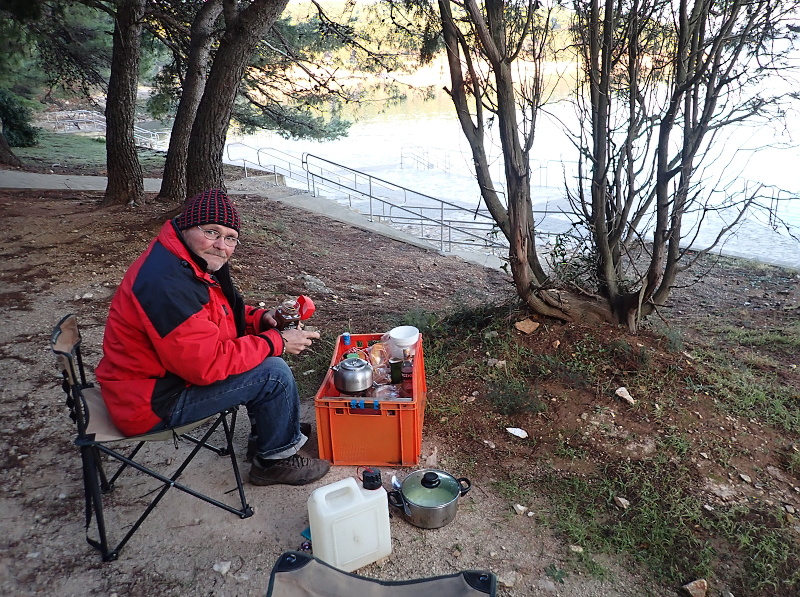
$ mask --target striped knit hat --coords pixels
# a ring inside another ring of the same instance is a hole
[[[175,218],[176,225],[181,230],[208,224],[217,224],[233,229],[238,233],[240,229],[240,219],[238,211],[223,190],[217,189],[211,189],[200,193],[191,198],[181,214]]]

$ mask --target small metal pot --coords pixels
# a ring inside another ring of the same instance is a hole
[[[370,364],[366,361],[360,358],[347,358],[331,368],[334,372],[334,385],[339,392],[346,394],[356,394],[364,392],[372,387],[373,381],[373,370]]]
[[[433,469],[424,469],[412,473],[404,479],[399,490],[394,490],[388,493],[389,503],[402,511],[405,519],[410,523],[418,527],[431,529],[445,526],[455,518],[459,498],[467,493],[471,488],[471,482],[466,478],[456,478],[444,471]]]

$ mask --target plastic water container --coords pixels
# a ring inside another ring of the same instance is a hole
[[[387,493],[381,486],[376,489],[365,489],[354,478],[350,477],[314,490],[308,498],[308,507],[313,556],[343,571],[351,572],[391,554],[391,540]]]

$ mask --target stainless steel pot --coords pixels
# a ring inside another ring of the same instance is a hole
[[[366,361],[360,358],[347,358],[331,368],[334,372],[334,385],[339,392],[347,394],[357,394],[365,391],[372,387],[373,381],[373,370],[370,364]]]
[[[444,471],[433,469],[423,469],[412,473],[404,479],[399,489],[389,492],[389,503],[402,511],[404,517],[407,521],[416,526],[430,529],[443,527],[452,521],[456,515],[459,498],[467,493],[471,488],[471,482],[466,478],[456,478]]]

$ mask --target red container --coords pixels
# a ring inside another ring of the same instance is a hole
[[[382,400],[374,403],[372,399],[342,395],[334,385],[332,369],[328,371],[319,390],[315,396],[315,406],[320,457],[335,465],[412,466],[419,464],[421,453],[422,430],[427,388],[422,343],[422,333],[414,349],[413,396],[411,400]],[[338,339],[331,362],[332,367],[341,361],[346,351],[354,347],[364,349],[381,339],[382,334],[352,334],[350,346],[345,346],[341,335]]]

